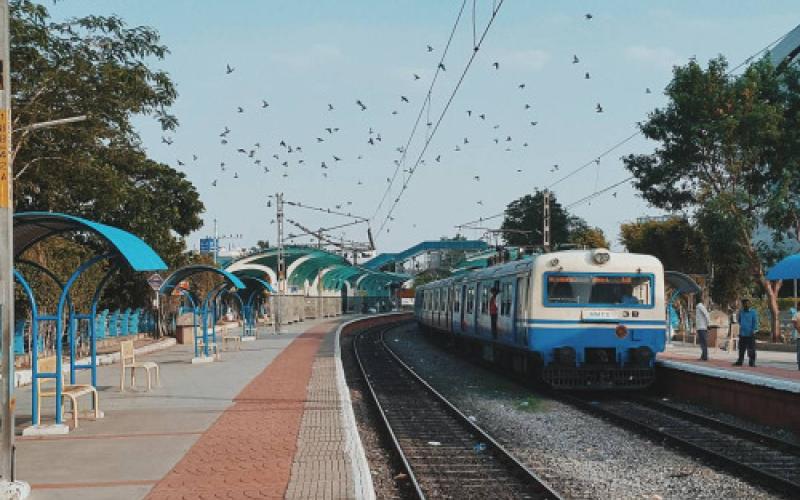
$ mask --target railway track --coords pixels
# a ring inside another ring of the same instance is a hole
[[[800,447],[773,437],[753,431],[652,399],[629,398],[623,399],[602,398],[568,395],[562,395],[562,399],[592,413],[609,419],[623,426],[655,439],[665,441],[686,451],[712,461],[720,465],[753,478],[766,486],[792,494],[800,490]]]
[[[559,495],[533,472],[514,458],[500,445],[418,376],[390,350],[384,341],[384,334],[391,326],[364,331],[353,341],[355,356],[370,392],[404,465],[418,498],[560,499]]]

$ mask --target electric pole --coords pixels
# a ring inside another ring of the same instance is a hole
[[[14,302],[13,261],[13,170],[11,152],[11,115],[9,6],[7,0],[0,0],[0,249],[0,319],[2,360],[0,364],[2,409],[2,419],[0,426],[0,496],[14,490],[14,412],[16,404],[14,393],[14,353],[13,346]]]
[[[551,225],[550,216],[550,194],[549,190],[545,189],[542,193],[543,199],[543,228],[542,232],[543,236],[543,247],[545,252],[550,252],[550,229]]]
[[[219,243],[218,230],[217,219],[215,218],[213,219],[214,229],[214,241],[213,262],[216,267],[218,259],[218,251]]]
[[[273,313],[274,318],[275,334],[280,333],[281,317],[281,296],[284,292],[285,288],[285,270],[284,247],[284,218],[283,193],[276,193],[276,214],[277,236],[277,288],[275,310]]]

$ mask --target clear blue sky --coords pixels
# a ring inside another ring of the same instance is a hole
[[[243,234],[243,246],[262,238],[275,242],[274,210],[266,207],[267,194],[283,191],[290,200],[372,216],[394,170],[398,147],[405,144],[462,1],[401,0],[388,2],[332,0],[301,1],[67,0],[48,6],[55,17],[117,13],[130,24],[156,27],[172,54],[158,64],[172,75],[180,94],[174,109],[181,123],[171,146],[161,143],[162,132],[152,120],[138,120],[145,147],[152,157],[184,170],[197,187],[206,208],[206,227],[189,239],[194,248],[200,236],[211,233],[212,219],[218,218],[221,233]],[[455,234],[457,224],[501,211],[510,200],[550,184],[631,134],[648,111],[664,103],[662,88],[670,80],[671,66],[695,57],[703,63],[721,52],[734,66],[800,23],[800,1],[642,1],[543,2],[506,0],[454,102],[386,229],[376,238],[380,251],[396,251],[421,240]],[[653,145],[637,137],[580,174],[553,188],[560,202],[568,204],[628,176],[619,157],[652,149]],[[615,243],[620,223],[654,212],[627,184],[575,209],[574,213],[602,228]],[[472,50],[472,1],[456,33],[432,98],[431,117],[437,118]],[[337,217],[291,208],[287,216],[316,229],[345,221]],[[477,30],[486,23],[490,2],[479,0],[476,19]],[[424,137],[424,125],[410,149],[409,160],[416,159]],[[236,149],[250,150],[258,141],[260,167]],[[364,226],[346,231],[346,238],[365,239]],[[370,127],[382,136],[375,146],[368,145]],[[278,144],[281,140],[304,151],[290,154]],[[231,128],[227,146],[219,143],[224,126]],[[376,232],[387,210],[383,208],[372,223]],[[359,98],[368,108],[362,112],[355,102]],[[340,131],[329,135],[325,127],[338,127]],[[398,184],[386,201],[396,199]],[[226,75],[226,63],[236,70]],[[605,112],[594,111],[599,102]]]

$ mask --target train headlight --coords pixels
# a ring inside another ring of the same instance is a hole
[[[593,260],[595,264],[600,265],[606,264],[610,259],[610,253],[605,251],[596,251],[593,255]]]
[[[624,325],[620,324],[616,326],[615,331],[615,335],[619,338],[621,339],[625,338],[628,334],[628,330],[626,326]]]

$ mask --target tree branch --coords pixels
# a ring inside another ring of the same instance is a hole
[[[26,163],[14,176],[13,180],[15,181],[19,179],[30,166],[39,161],[54,160],[63,160],[66,158],[54,156],[49,156],[47,157],[42,157],[36,158]]]

